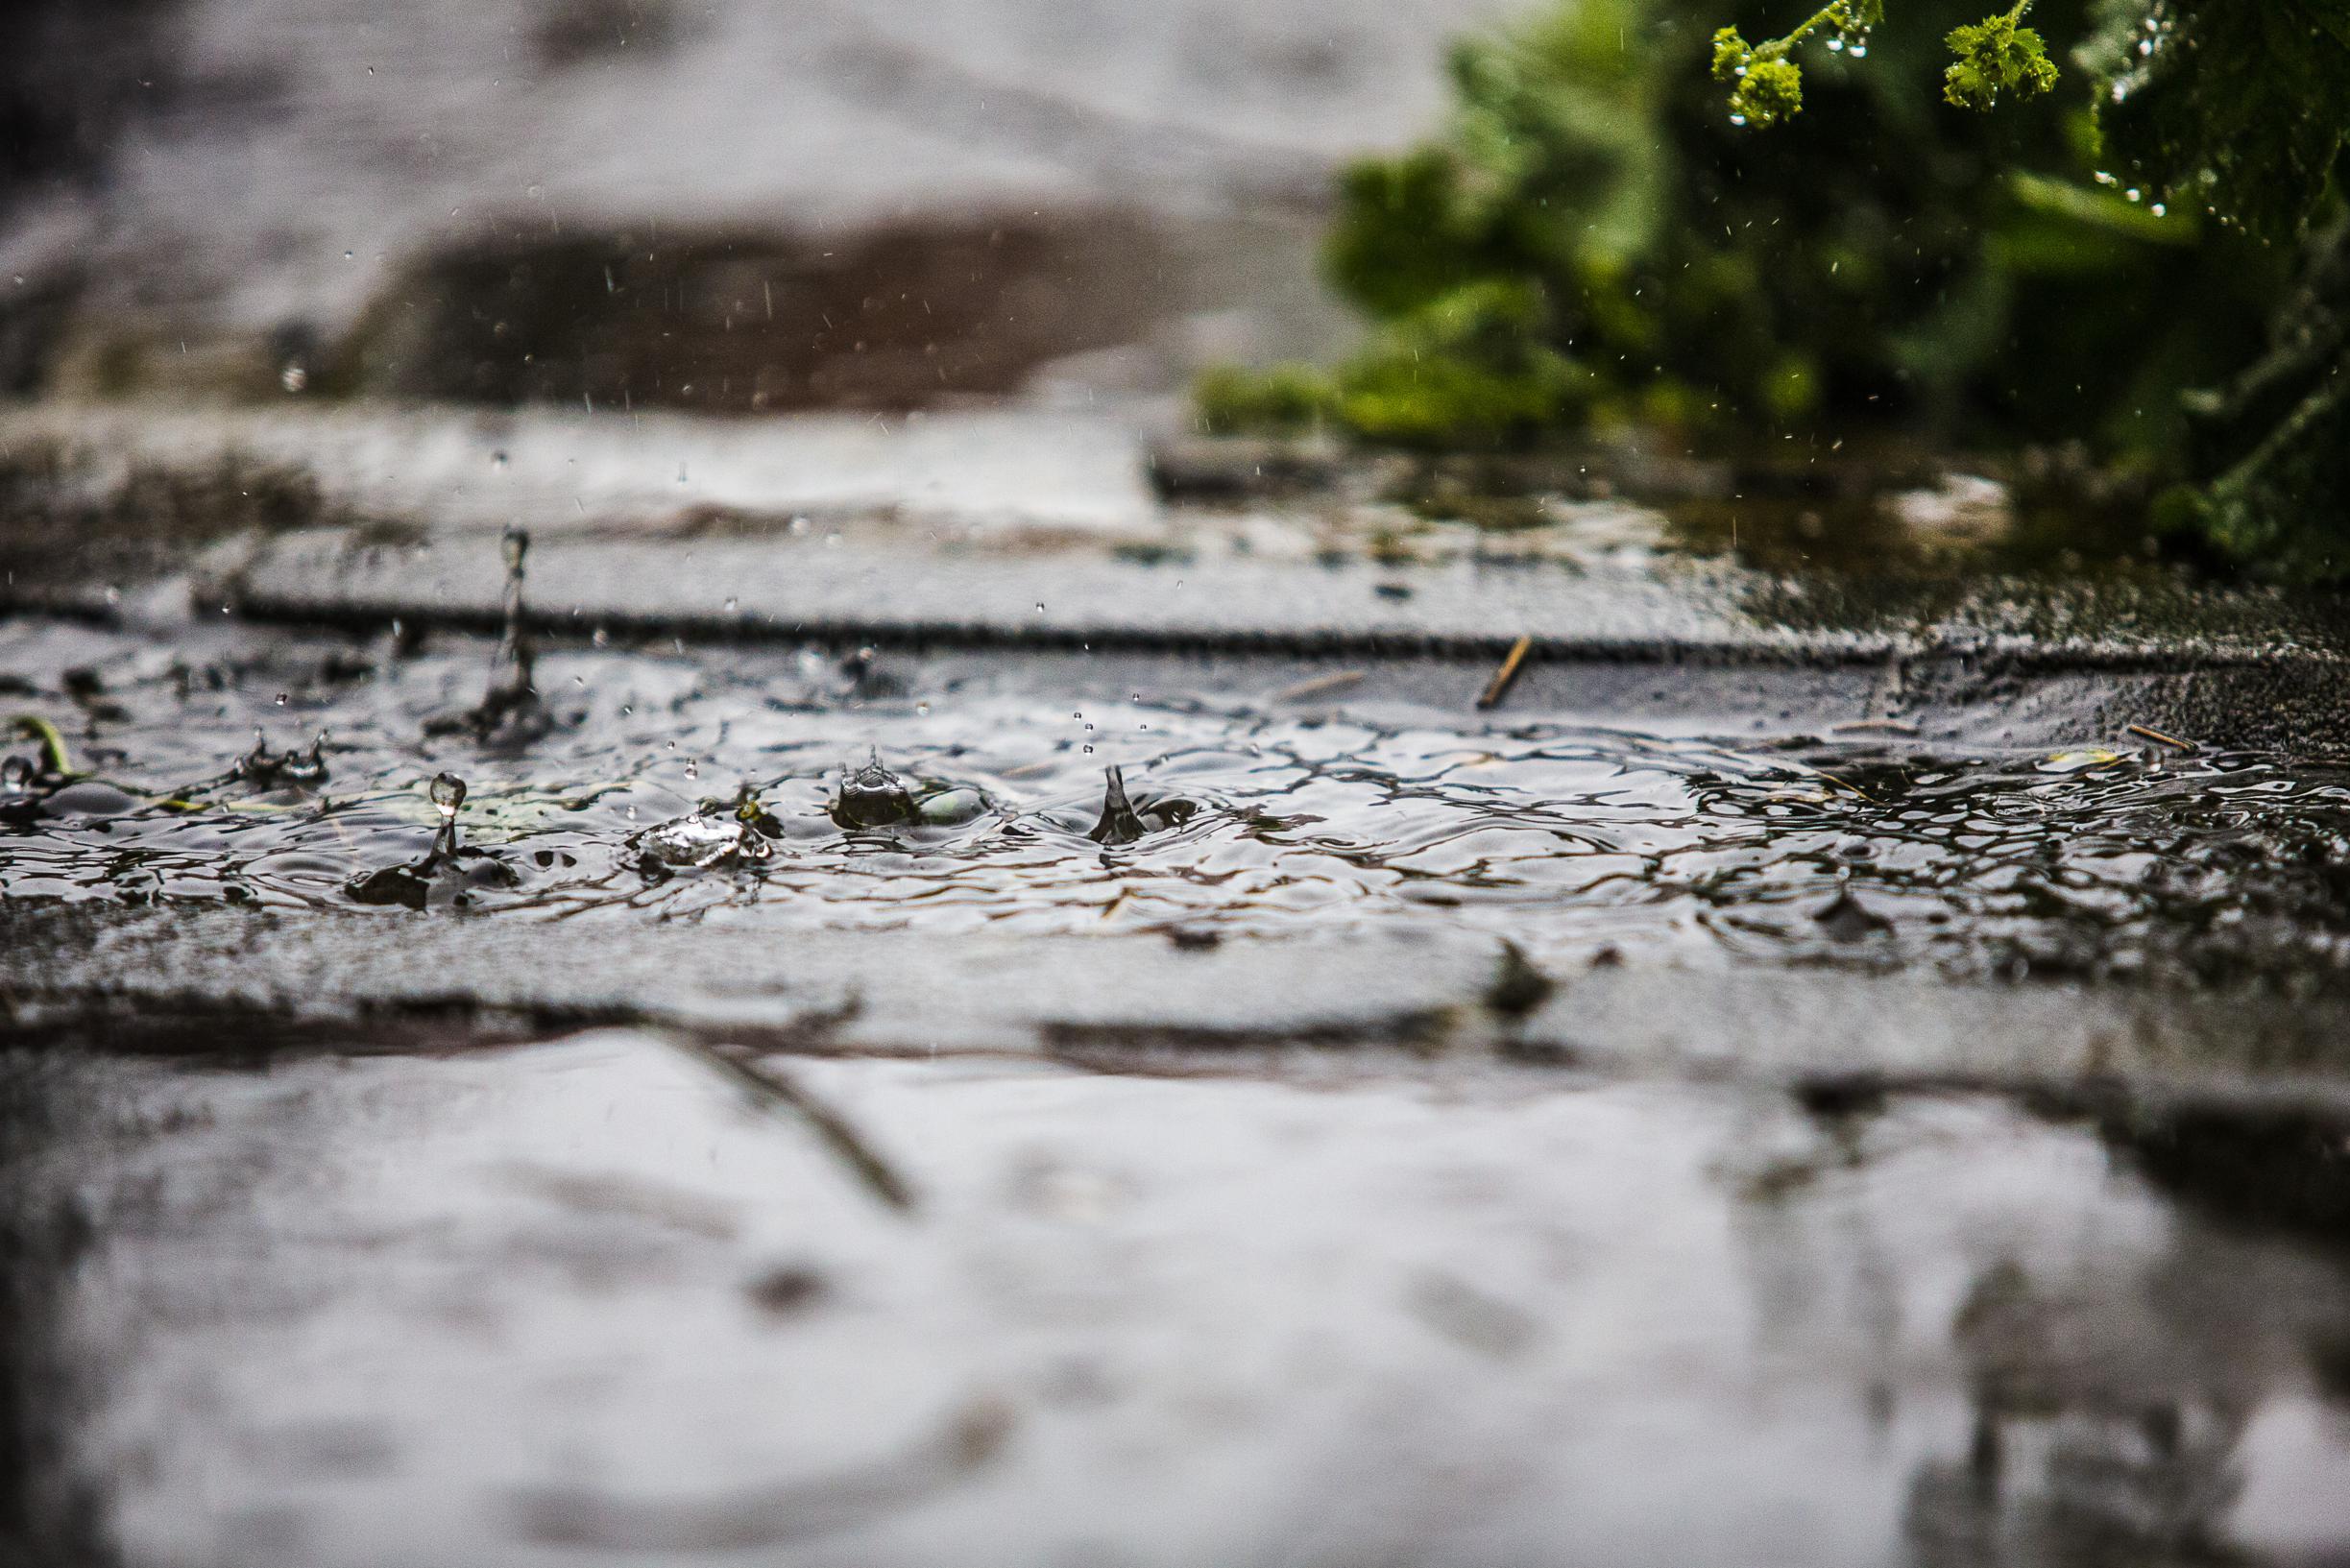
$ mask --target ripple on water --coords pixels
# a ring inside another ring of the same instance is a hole
[[[440,821],[427,788],[443,769],[468,780],[462,839],[503,869],[456,879],[430,902],[515,919],[667,920],[1040,932],[1170,928],[1256,936],[1381,922],[1490,929],[1554,959],[1615,949],[1989,974],[2167,972],[2221,980],[2251,973],[2350,977],[2350,770],[2251,754],[1942,753],[1887,740],[1721,742],[1561,724],[1380,724],[1187,697],[1072,703],[1064,690],[923,690],[884,702],[854,702],[804,656],[735,652],[704,663],[615,648],[546,654],[537,671],[557,727],[519,752],[427,729],[476,695],[486,644],[453,639],[359,675],[347,643],[288,637],[176,659],[127,638],[18,624],[0,638],[0,663],[37,691],[11,704],[69,714],[64,666],[94,670],[113,715],[80,727],[76,764],[107,779],[0,815],[0,896],[352,907],[351,880],[428,855]],[[871,748],[906,777],[976,785],[990,807],[961,825],[844,832],[825,815],[830,792]],[[642,834],[751,784],[779,830],[769,855],[647,874]],[[1197,802],[1197,813],[1126,846],[1091,840],[1110,762],[1133,791]],[[312,787],[235,775],[256,727],[289,752],[326,731],[327,782]]]

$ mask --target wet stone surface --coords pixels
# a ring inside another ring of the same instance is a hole
[[[2331,987],[2350,969],[2350,769],[2258,753],[2194,752],[2126,733],[2056,749],[1932,745],[1882,725],[1805,738],[1722,738],[1699,717],[1651,734],[1557,716],[1474,720],[1398,703],[1348,708],[1343,687],[1285,702],[1195,687],[1088,690],[891,656],[572,646],[537,657],[540,721],[523,734],[454,723],[502,681],[492,642],[445,637],[411,654],[387,641],[193,634],[170,651],[130,636],[53,623],[0,626],[0,660],[26,712],[55,715],[76,776],[38,775],[39,747],[26,737],[0,803],[0,892],[12,899],[242,903],[285,908],[454,908],[521,920],[707,921],[760,927],[1066,933],[1165,929],[1241,938],[1376,928],[1466,930],[1509,937],[1541,964],[1616,954],[1811,963],[2001,978],[2051,974]],[[431,781],[461,779],[463,808],[445,817]],[[1106,808],[1113,766],[1129,808]]]
[[[2245,1228],[2149,1180],[2138,1155],[2089,1126],[1960,1096],[1799,1101],[1730,1087],[1587,1083],[1551,1072],[1272,1059],[1240,1074],[1172,1081],[1015,1063],[836,1060],[763,1066],[860,1133],[906,1182],[910,1207],[884,1204],[798,1110],[746,1098],[694,1048],[617,1030],[451,1060],[319,1055],[251,1074],[182,1061],[14,1052],[0,1057],[0,1133],[11,1154],[10,1358],[6,1440],[45,1459],[0,1481],[0,1516],[59,1549],[44,1558],[251,1565],[413,1561],[1205,1562],[2311,1563],[2339,1545],[2350,1449],[2341,1359],[2350,1286],[2339,1256],[2290,1229]]]
[[[0,781],[0,1542],[52,1563],[1055,1562],[2311,1564],[2350,1542],[2350,1273],[2342,1004],[2350,990],[2350,768],[2280,752],[2191,749],[2062,704],[1939,730],[1867,716],[1872,676],[1822,674],[1800,706],[1693,707],[1734,684],[1692,673],[1635,709],[1605,695],[1659,677],[1529,671],[1501,712],[1468,706],[1489,668],[749,646],[418,630],[363,638],[206,621],[157,631],[26,618],[0,623],[10,767]]]

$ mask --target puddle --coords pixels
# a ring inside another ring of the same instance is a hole
[[[1189,688],[1090,692],[1021,676],[1018,661],[952,666],[807,651],[556,645],[536,655],[546,731],[519,738],[457,723],[509,665],[490,639],[437,638],[416,653],[323,638],[190,633],[177,654],[133,638],[53,622],[0,626],[6,708],[54,714],[82,780],[13,779],[0,808],[0,896],[350,907],[372,880],[409,897],[359,899],[398,921],[417,905],[521,920],[706,921],[766,927],[1054,932],[1160,929],[1204,939],[1430,925],[1507,935],[1541,965],[1620,953],[1926,969],[1955,977],[2059,974],[2331,985],[2350,971],[2350,768],[2252,753],[2189,753],[2149,737],[2096,737],[2060,752],[1942,751],[1884,731],[1772,743],[1407,710],[1334,711],[1345,690],[1269,705],[1218,696],[1195,664]],[[442,773],[465,784],[451,847],[431,790]],[[905,788],[870,780],[842,792],[875,757]],[[1113,766],[1127,801],[1104,801]],[[15,740],[25,776],[39,747]]]
[[[1151,1081],[1001,1063],[801,1061],[791,1070],[909,1170],[926,1201],[912,1216],[879,1204],[800,1119],[748,1108],[721,1077],[651,1037],[617,1031],[460,1058],[308,1058],[259,1073],[55,1052],[0,1054],[0,1144],[12,1157],[0,1434],[28,1463],[0,1476],[0,1520],[126,1561],[547,1563],[550,1546],[623,1562],[723,1552],[788,1562],[1681,1562],[2099,1564],[2325,1561],[2341,1541],[2350,1431],[2338,1372],[2350,1291],[2338,1251],[2218,1223],[2168,1198],[2087,1127],[2035,1119],[1999,1101],[1929,1097],[1825,1107],[1722,1085],[1595,1085],[1498,1068]]]

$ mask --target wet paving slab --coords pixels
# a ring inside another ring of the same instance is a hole
[[[14,1050],[0,1060],[12,1169],[12,1358],[41,1388],[7,1417],[47,1462],[11,1475],[12,1512],[125,1560],[234,1564],[418,1561],[1168,1562],[2316,1562],[2339,1548],[2350,1437],[2341,1373],[2350,1274],[2323,1236],[2215,1211],[2096,1124],[1953,1094],[1856,1102],[1496,1067],[1443,1072],[1379,1052],[1171,1080],[1005,1060],[793,1060],[786,1071],[901,1174],[909,1201],[884,1203],[796,1109],[755,1097],[678,1038],[612,1029],[459,1057],[319,1053],[249,1072],[176,1059]]]
[[[1935,737],[1867,713],[1865,678],[1778,688],[1810,705],[1717,715],[1664,712],[1696,683],[1663,685],[1646,713],[1463,710],[1468,671],[1422,666],[1402,683],[1306,663],[915,656],[591,641],[534,654],[536,696],[508,708],[511,653],[481,638],[414,642],[186,627],[171,648],[131,632],[23,620],[0,633],[25,732],[9,772],[1,886],[12,898],[380,912],[389,921],[429,909],[621,930],[650,925],[1020,935],[1152,934],[1170,941],[1438,931],[1511,940],[1543,966],[1630,955],[1701,965],[1753,961],[1966,978],[2154,977],[2168,987],[2290,979],[2299,995],[2335,986],[2350,963],[2341,893],[2350,794],[2340,764],[2115,726],[2101,709],[2050,709],[2023,724],[2007,706]],[[904,820],[843,814],[868,773]],[[1137,815],[1105,810],[1112,770]]]
[[[1476,545],[1393,561],[1335,523],[1136,509],[1158,539],[877,512],[606,515],[501,543],[489,501],[441,535],[264,525],[214,550],[199,579],[129,580],[76,617],[0,619],[10,760],[0,786],[0,1147],[7,1148],[0,1538],[54,1561],[1531,1562],[2316,1563],[2349,1546],[2350,808],[2331,623],[2269,597],[2086,589],[1871,616],[1793,615],[1742,568],[1669,558],[1633,508],[1568,510],[1511,565]]]

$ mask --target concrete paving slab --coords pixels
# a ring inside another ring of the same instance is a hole
[[[766,1115],[691,1055],[644,1033],[606,1031],[460,1059],[312,1056],[254,1074],[146,1059],[0,1054],[0,1123],[12,1151],[11,1363],[53,1398],[10,1417],[62,1435],[0,1485],[56,1560],[211,1565],[745,1561],[771,1563],[1742,1562],[1864,1566],[1990,1540],[2004,1562],[2321,1560],[2350,1533],[2350,1448],[2324,1371],[2350,1296],[2338,1258],[2287,1231],[2237,1229],[2094,1130],[1960,1097],[1829,1112],[1727,1086],[1609,1085],[1513,1071],[1298,1081],[1274,1073],[1168,1082],[1078,1073],[1046,1064],[846,1060],[794,1064],[796,1080],[896,1161],[922,1200],[910,1214],[879,1206],[796,1120]]]
[[[2341,1001],[2059,984],[1942,984],[1926,977],[1723,964],[1611,963],[1545,977],[1555,989],[1532,1002],[1493,1004],[1506,969],[1502,943],[1465,932],[1408,932],[1189,946],[1162,935],[1053,937],[650,927],[624,930],[522,920],[287,914],[219,907],[133,911],[24,904],[1,906],[0,1015],[19,1039],[61,1033],[122,1049],[272,1051],[366,1030],[385,1040],[502,1038],[594,1021],[665,1026],[787,1055],[1024,1056],[1146,1073],[1218,1071],[1265,1053],[1404,1054],[1432,1062],[1506,1059],[1616,1076],[1986,1089],[2067,1098],[2290,1102],[2350,1114],[2350,1012]]]

